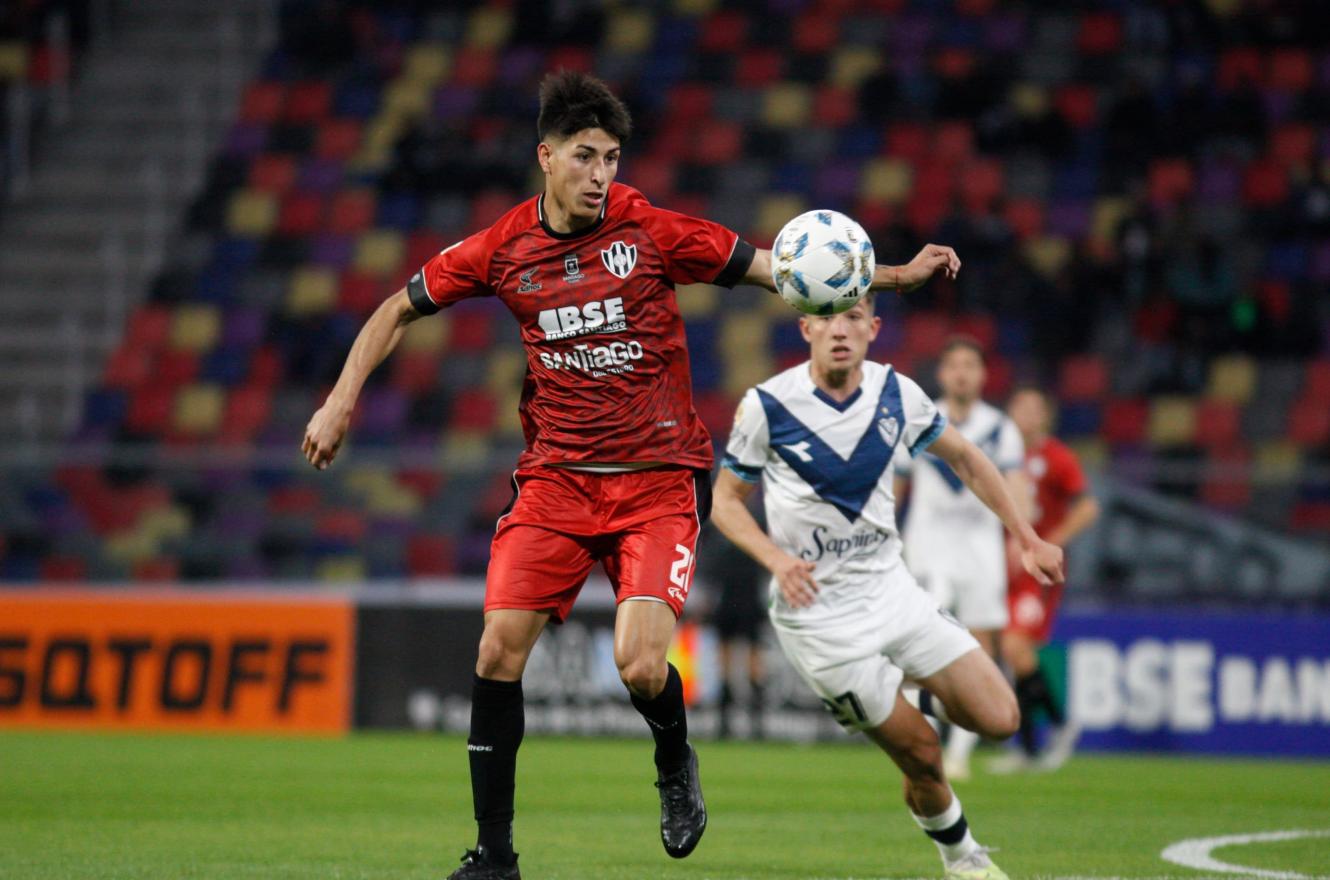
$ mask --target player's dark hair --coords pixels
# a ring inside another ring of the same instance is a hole
[[[540,107],[537,125],[539,139],[544,140],[550,136],[565,138],[587,128],[600,128],[623,145],[631,134],[631,117],[625,104],[615,96],[604,82],[588,74],[575,71],[561,70],[545,77],[539,89]]]
[[[986,364],[986,355],[983,347],[979,340],[967,334],[955,334],[948,337],[941,348],[939,359],[944,359],[951,353],[957,350],[968,350],[974,352],[979,358],[981,362]]]

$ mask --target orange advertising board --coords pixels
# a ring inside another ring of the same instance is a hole
[[[355,611],[345,598],[278,596],[256,592],[120,592],[43,590],[0,593],[0,727],[122,728],[215,731],[344,732],[350,723]]]

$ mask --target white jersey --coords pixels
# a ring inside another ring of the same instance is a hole
[[[937,456],[926,454],[916,462],[899,455],[896,460],[896,472],[911,477],[909,514],[905,529],[906,551],[927,534],[948,545],[977,533],[1001,541],[1003,527],[997,515],[966,487],[952,469]],[[948,412],[945,401],[939,401],[936,406],[961,435],[971,441],[1003,472],[1023,467],[1024,451],[1022,438],[1014,423],[999,409],[983,401],[976,401],[971,407],[964,422],[956,422]],[[917,561],[911,558],[912,568]]]
[[[800,625],[859,614],[887,589],[887,575],[901,565],[901,542],[896,528],[891,463],[895,454],[917,455],[929,446],[945,429],[946,420],[918,384],[886,365],[864,362],[862,384],[845,402],[837,402],[814,384],[808,361],[780,373],[746,392],[736,416],[723,464],[742,479],[752,482],[762,479],[769,537],[786,552],[816,564],[813,576],[820,589],[816,602],[805,610],[788,607],[772,583],[772,618]]]

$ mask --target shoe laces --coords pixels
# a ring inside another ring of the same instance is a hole
[[[677,771],[661,777],[655,784],[672,807],[686,807],[690,799],[689,794],[690,768],[686,765]]]

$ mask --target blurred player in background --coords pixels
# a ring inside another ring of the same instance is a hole
[[[1034,765],[1042,769],[1057,769],[1070,757],[1080,732],[1076,724],[1067,720],[1040,667],[1037,649],[1048,642],[1063,589],[1062,583],[1043,585],[1023,571],[1013,543],[1008,546],[1009,577],[1008,600],[1010,622],[1002,637],[1002,654],[1015,679],[1015,688],[1022,716],[1019,739],[1021,750],[998,757],[989,767],[996,772],[1010,772]],[[1031,517],[1036,532],[1047,541],[1063,548],[1094,523],[1100,513],[1097,501],[1089,493],[1086,477],[1073,451],[1051,435],[1053,404],[1040,388],[1022,386],[1012,395],[1006,411],[1021,433],[1025,448],[1024,468],[1034,501]],[[1043,755],[1037,755],[1034,723],[1037,710],[1043,710],[1055,726]]]
[[[719,640],[719,663],[722,678],[718,735],[724,740],[733,734],[733,714],[740,707],[747,712],[752,736],[760,738],[762,734],[763,693],[766,673],[762,653],[762,630],[766,620],[766,600],[761,567],[749,556],[718,532],[713,526],[709,526],[704,540],[705,556],[699,564],[714,593],[710,619]],[[741,659],[746,680],[743,705],[739,707],[735,687],[740,673],[737,667]]]
[[[909,491],[909,508],[903,533],[905,559],[920,584],[969,628],[986,652],[996,660],[1000,635],[1008,621],[1005,543],[1002,520],[969,488],[946,460],[926,452],[916,464],[909,456],[896,456],[897,498]],[[950,338],[941,351],[937,377],[943,394],[936,407],[952,426],[995,464],[1023,515],[1027,515],[1029,492],[1023,473],[1023,444],[1016,425],[999,409],[981,399],[986,377],[983,348],[972,338],[961,336]],[[948,777],[962,781],[970,777],[970,756],[979,738],[972,730],[951,729],[945,750]]]
[[[905,799],[919,825],[937,844],[949,880],[1002,880],[1006,877],[970,833],[960,803],[947,783],[938,736],[920,711],[1000,739],[1011,735],[1020,723],[1017,702],[1003,674],[973,636],[920,587],[903,564],[895,517],[891,468],[893,454],[919,455],[929,448],[1020,541],[1022,561],[1034,578],[1047,583],[1061,579],[1062,550],[1037,537],[989,456],[952,426],[918,385],[888,366],[864,360],[881,324],[870,294],[840,315],[801,318],[800,327],[812,350],[810,359],[747,391],[737,414],[715,490],[714,521],[720,530],[772,573],[770,617],[785,655],[846,729],[864,731],[903,771]],[[769,533],[763,531],[744,503],[762,480]],[[899,690],[906,676],[922,685],[916,709]]]
[[[681,859],[695,848],[707,824],[696,755],[688,741],[682,681],[665,656],[690,586],[700,523],[708,517],[712,446],[694,410],[685,335],[673,285],[705,282],[728,288],[742,281],[773,289],[770,251],[757,249],[718,224],[652,207],[638,191],[614,181],[631,124],[626,106],[598,79],[565,71],[547,77],[541,86],[537,157],[545,178],[545,191],[510,210],[492,226],[445,249],[376,310],[359,333],[333,391],[308,424],[302,450],[317,469],[329,466],[345,438],[357,398],[369,374],[395,347],[409,323],[469,297],[498,296],[518,320],[528,361],[520,408],[526,444],[514,475],[514,503],[498,522],[487,573],[484,627],[478,650],[468,747],[478,839],[452,880],[513,880],[520,877],[512,837],[516,756],[525,731],[521,677],[530,652],[547,623],[563,621],[594,564],[601,562],[617,594],[614,658],[632,701],[653,733],[661,809],[661,838],[668,855]],[[955,254],[930,244],[907,266],[878,266],[874,285],[907,290],[922,285],[936,270],[955,273]]]

